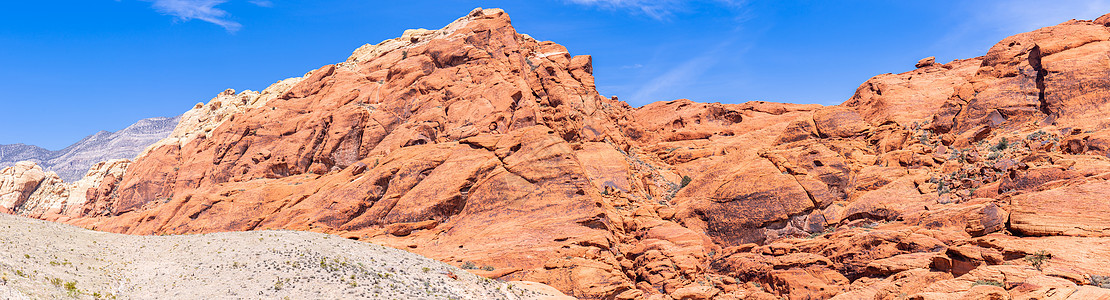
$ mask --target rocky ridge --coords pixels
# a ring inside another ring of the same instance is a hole
[[[98,163],[115,159],[132,159],[153,143],[164,139],[177,124],[180,117],[167,118],[160,117],[141,120],[121,130],[114,132],[101,131],[85,138],[61,150],[53,151],[34,146],[20,144],[8,145],[0,145],[0,169],[12,166],[21,161],[30,161],[36,163],[44,169],[55,173],[66,182],[75,182],[83,178],[92,166]]]
[[[503,10],[479,9],[439,30],[409,30],[400,38],[361,47],[347,60],[274,85],[261,93],[227,93],[194,108],[172,135],[137,157],[120,177],[102,181],[64,221],[92,229],[133,234],[168,234],[277,229],[316,231],[398,247],[448,263],[480,267],[472,272],[495,279],[540,281],[576,297],[594,299],[886,299],[1037,298],[1084,299],[1109,297],[1110,255],[1109,209],[1102,199],[1110,174],[1107,122],[1098,117],[1109,91],[1110,15],[1091,21],[1076,20],[1004,39],[981,57],[941,64],[925,58],[912,72],[879,75],[862,84],[852,98],[838,106],[769,103],[707,104],[678,99],[635,108],[595,92],[589,56],[571,56],[564,47],[516,33]],[[42,209],[11,208],[29,215]]]

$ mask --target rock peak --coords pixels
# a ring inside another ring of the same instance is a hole
[[[360,47],[353,52],[347,60],[347,62],[357,62],[369,60],[376,58],[382,54],[395,50],[411,48],[426,43],[433,38],[449,36],[457,30],[465,27],[471,22],[484,19],[497,19],[500,26],[511,27],[511,23],[508,14],[499,8],[485,9],[480,7],[473,10],[465,16],[460,18],[437,30],[419,29],[411,29],[405,30],[401,37],[385,40],[376,44],[367,44]]]

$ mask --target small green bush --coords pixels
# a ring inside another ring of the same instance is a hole
[[[1039,131],[1030,134],[1025,138],[1028,140],[1034,140],[1038,139],[1043,136],[1047,134],[1047,133],[1041,130],[1037,130]]]
[[[477,267],[473,262],[467,261],[462,264],[461,268],[466,269],[477,269]]]
[[[1003,283],[998,281],[990,280],[978,280],[973,283],[973,286],[982,285],[990,285],[1005,288]]]
[[[990,148],[991,151],[1001,151],[1007,149],[1009,146],[1008,140],[1004,137],[1000,139],[998,143]]]
[[[1042,268],[1047,261],[1051,258],[1051,254],[1044,250],[1039,250],[1033,254],[1025,256],[1024,260],[1028,261],[1030,264],[1038,270],[1042,270]]]
[[[80,294],[80,291],[77,289],[75,280],[70,282],[66,282],[64,285],[65,290],[69,293],[70,296],[74,296]]]

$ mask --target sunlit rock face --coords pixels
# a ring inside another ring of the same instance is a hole
[[[225,92],[187,112],[170,137],[155,144],[120,171],[106,171],[86,192],[79,209],[66,205],[59,220],[98,230],[135,234],[194,233],[281,228],[324,232],[401,248],[449,263],[477,267],[474,273],[499,279],[539,281],[576,297],[591,299],[897,299],[1100,297],[1110,291],[1088,285],[1110,274],[1110,251],[1104,195],[1110,174],[1109,143],[1103,109],[1110,64],[1106,16],[1095,21],[1073,21],[1004,39],[978,58],[942,63],[924,59],[913,72],[879,75],[867,81],[842,105],[830,106],[751,102],[740,104],[698,103],[682,99],[635,108],[595,91],[590,56],[572,56],[565,47],[517,33],[503,10],[478,9],[439,30],[409,30],[402,37],[360,47],[346,60],[277,83],[261,92]],[[11,209],[30,202],[26,182],[50,182],[26,165],[5,173],[2,205]]]

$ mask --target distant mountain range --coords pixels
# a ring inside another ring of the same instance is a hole
[[[66,182],[73,182],[82,178],[93,164],[111,159],[134,158],[148,146],[166,137],[173,131],[180,119],[179,117],[160,117],[144,119],[116,132],[101,131],[88,136],[77,142],[61,150],[51,151],[34,145],[16,144],[0,145],[0,169],[10,166],[20,161],[33,161],[47,170],[54,171]]]

